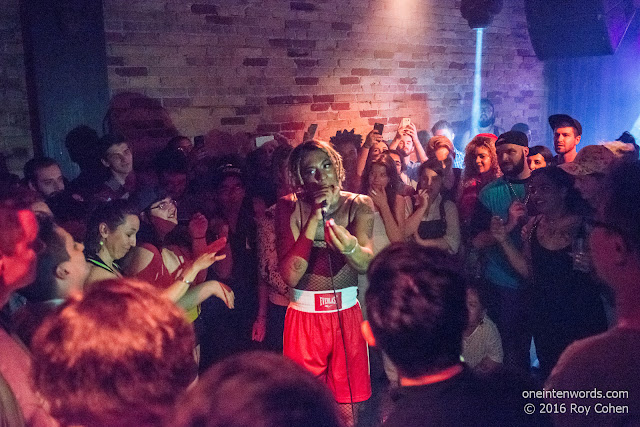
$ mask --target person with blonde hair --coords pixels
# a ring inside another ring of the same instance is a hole
[[[473,213],[480,192],[485,185],[499,177],[501,173],[498,162],[495,146],[496,136],[492,134],[479,134],[474,137],[465,148],[464,169],[460,194],[458,198],[458,205],[460,213],[460,219],[463,224],[468,221]]]
[[[289,159],[289,171],[294,193],[280,199],[276,207],[276,230],[279,237],[277,248],[281,276],[292,289],[291,301],[285,317],[284,354],[310,371],[330,388],[341,408],[345,421],[349,425],[355,425],[355,404],[366,401],[371,395],[367,347],[360,331],[362,316],[360,305],[357,300],[358,275],[365,272],[372,258],[373,208],[371,200],[368,196],[341,191],[345,175],[340,155],[328,143],[312,140],[298,145],[291,153]]]

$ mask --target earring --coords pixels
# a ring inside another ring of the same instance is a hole
[[[104,242],[101,240],[100,239],[99,245],[102,246],[104,245]]]

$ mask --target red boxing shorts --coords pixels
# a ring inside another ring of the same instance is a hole
[[[360,307],[357,303],[351,307],[336,312],[335,308],[326,313],[301,311],[290,306],[286,312],[284,335],[284,354],[312,373],[329,387],[338,403],[350,403],[351,399],[349,386],[350,384],[353,403],[367,400],[371,395],[371,385],[369,371],[368,349],[361,332],[362,315]],[[314,294],[316,301],[323,301],[322,297],[330,298],[334,305],[333,291]],[[343,343],[338,314],[341,317],[345,339]],[[349,374],[347,383],[347,360]]]

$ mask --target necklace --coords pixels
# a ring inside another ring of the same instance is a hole
[[[88,262],[95,265],[116,275],[117,276],[121,276],[121,269],[115,261],[112,264],[113,268],[109,267],[97,254],[89,256],[86,258]]]
[[[524,199],[522,199],[518,196],[513,187],[512,183],[506,178],[505,177],[505,181],[506,181],[509,188],[510,192],[516,200],[521,202],[524,204],[528,203],[529,198],[529,194],[525,190],[525,195]]]

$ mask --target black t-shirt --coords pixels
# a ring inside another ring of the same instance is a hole
[[[522,399],[522,391],[534,389],[528,382],[516,376],[503,374],[487,379],[480,379],[466,367],[463,372],[448,380],[428,385],[401,387],[393,395],[394,409],[385,422],[384,427],[457,426],[496,426],[500,425],[519,426],[523,425],[540,426],[550,425],[549,419],[538,414],[528,415],[524,412],[524,405],[530,402],[538,407],[539,403]]]

